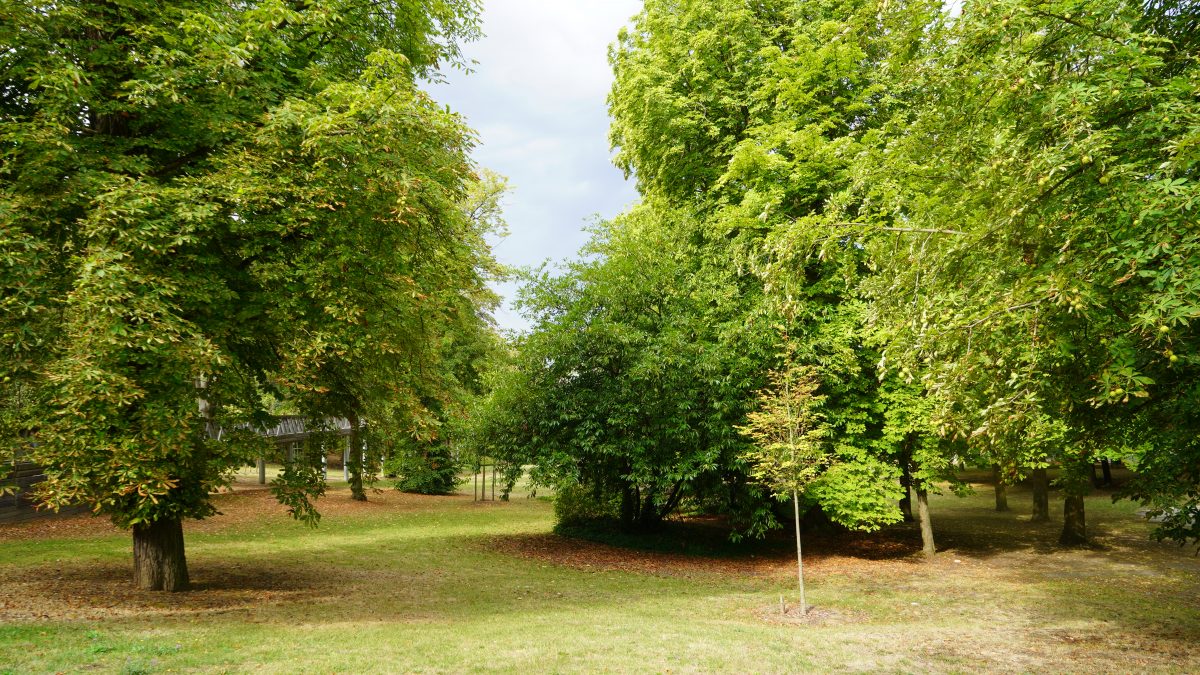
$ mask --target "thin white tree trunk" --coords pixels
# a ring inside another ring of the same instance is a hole
[[[804,589],[799,502],[797,489],[793,487],[794,522],[796,535],[798,582],[800,595],[801,616],[805,616],[807,612]],[[789,444],[793,466],[795,466],[796,457],[795,448],[796,439],[792,411],[793,402],[790,396],[790,380],[791,376],[790,372],[784,380],[784,396],[787,403]]]
[[[807,615],[803,570],[801,542],[801,534],[800,517],[798,497],[798,491],[793,490],[794,516],[797,553],[798,577],[800,596],[801,616]]]

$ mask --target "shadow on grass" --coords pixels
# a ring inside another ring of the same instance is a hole
[[[735,593],[762,591],[761,578],[782,579],[794,573],[794,542],[786,529],[760,541],[730,542],[727,526],[713,518],[679,522],[651,535],[566,536],[541,531],[501,535],[492,526],[503,522],[504,508],[474,510],[445,524],[445,512],[431,508],[427,514],[405,521],[346,520],[347,528],[336,526],[263,544],[261,552],[247,551],[245,542],[212,540],[189,559],[194,590],[179,594],[150,593],[133,589],[131,562],[48,563],[0,569],[0,621],[186,620],[199,616],[229,613],[231,619],[283,625],[315,620],[362,622],[471,621],[490,616],[560,614]],[[1031,524],[1026,516],[986,509],[990,495],[981,493],[966,499],[935,497],[932,514],[940,549],[955,553],[926,566],[919,555],[920,537],[914,525],[899,525],[874,533],[806,533],[805,560],[816,574],[852,572],[847,587],[871,594],[882,588],[934,587],[958,574],[960,586],[976,585],[985,596],[991,579],[1030,586],[1025,600],[1037,603],[1034,612],[1072,614],[1079,604],[1056,603],[1055,591],[1089,589],[1099,584],[1115,586],[1111,596],[1092,600],[1095,610],[1136,629],[1142,619],[1122,617],[1119,606],[1145,596],[1160,601],[1163,591],[1134,583],[1162,584],[1165,574],[1200,569],[1200,563],[1146,540],[1147,527],[1128,514],[1110,510],[1093,528],[1108,548],[1104,553],[1064,551],[1061,559],[1052,555],[1062,518],[1048,524]],[[987,577],[966,575],[953,557],[984,559],[1014,553]],[[1021,488],[1010,491],[1012,506],[1025,502]],[[1185,610],[1194,618],[1198,607],[1191,595]],[[1165,593],[1192,593],[1194,585]],[[413,537],[409,526],[420,526],[422,535]],[[611,571],[633,574],[594,574]]]

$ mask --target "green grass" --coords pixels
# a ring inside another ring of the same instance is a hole
[[[226,515],[188,529],[188,557],[196,591],[169,596],[131,590],[128,536],[96,526],[65,528],[34,539],[16,537],[22,527],[0,531],[0,672],[456,672],[488,670],[538,672],[1055,671],[1105,670],[1186,672],[1200,670],[1200,564],[1190,551],[1150,542],[1131,504],[1089,499],[1089,523],[1098,548],[1060,551],[1053,545],[1059,525],[1034,526],[1024,516],[991,512],[990,489],[969,498],[937,497],[932,504],[941,552],[930,564],[911,554],[919,547],[911,527],[870,537],[816,538],[809,544],[809,602],[834,615],[809,625],[780,621],[771,614],[783,592],[794,602],[786,544],[754,548],[758,567],[733,566],[729,557],[694,559],[678,554],[629,552],[629,560],[656,563],[613,570],[618,551],[551,538],[551,506],[542,499],[478,504],[466,497],[425,498],[379,495],[368,505],[349,505],[345,491],[331,493],[322,525],[314,531],[292,522],[259,495],[239,494],[220,497]],[[547,550],[535,555],[505,542],[532,541]],[[1014,489],[1009,504],[1024,509],[1028,494]]]

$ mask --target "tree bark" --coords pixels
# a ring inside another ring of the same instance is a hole
[[[648,489],[639,512],[637,527],[640,531],[649,531],[655,529],[661,522],[661,517],[660,510],[655,501],[653,490]]]
[[[995,510],[998,512],[1005,512],[1009,510],[1007,499],[1006,485],[1002,482],[999,465],[993,465],[992,472],[994,482],[995,498]]]
[[[1103,486],[1112,486],[1112,482],[1111,465],[1109,460],[1106,458],[1101,460],[1101,464],[1103,479]]]
[[[1064,501],[1064,525],[1060,540],[1060,544],[1064,546],[1074,546],[1085,545],[1088,541],[1086,533],[1084,498],[1082,494],[1068,494]]]
[[[805,595],[804,577],[803,570],[801,536],[801,525],[799,505],[798,491],[793,489],[793,511],[796,541],[798,581],[799,587],[801,611],[801,615],[807,615],[807,605]]]
[[[620,514],[621,527],[625,531],[633,531],[637,517],[638,500],[632,485],[627,484],[623,487]]]
[[[348,418],[350,425],[349,448],[349,462],[351,497],[354,501],[368,501],[363,485],[363,451],[361,435],[361,424],[357,414],[350,414]],[[486,491],[486,473],[484,489]]]
[[[918,508],[918,514],[922,539],[922,551],[928,557],[933,557],[936,551],[928,505],[928,496],[927,491],[922,486],[915,489]]]
[[[1033,510],[1031,522],[1048,522],[1050,519],[1049,511],[1048,492],[1049,489],[1047,472],[1045,468],[1039,468],[1032,471],[1030,477],[1032,482],[1033,492]]]
[[[899,501],[899,506],[904,522],[910,522],[914,521],[911,498],[912,492],[912,486],[911,467],[906,457],[902,462],[902,472],[900,481],[903,492],[903,496]]]
[[[140,589],[171,592],[187,590],[189,582],[185,556],[182,524],[179,519],[166,518],[147,524],[138,524],[133,527],[133,543],[136,586]]]

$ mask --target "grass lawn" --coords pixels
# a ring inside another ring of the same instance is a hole
[[[990,487],[969,498],[935,497],[931,504],[940,552],[933,562],[921,561],[916,530],[904,526],[873,535],[806,541],[808,594],[819,618],[805,623],[779,616],[779,593],[796,600],[787,539],[716,557],[695,556],[685,540],[674,550],[627,550],[550,535],[552,505],[536,498],[474,504],[469,494],[442,498],[380,493],[365,504],[352,503],[344,487],[334,487],[323,503],[324,519],[315,531],[298,525],[247,478],[238,492],[218,497],[224,515],[186,527],[189,563],[195,591],[169,595],[132,590],[129,536],[100,520],[79,516],[0,527],[0,672],[151,672],[608,671],[612,672],[981,671],[1200,671],[1200,561],[1191,549],[1150,542],[1133,506],[1098,495],[1087,501],[1089,528],[1098,545],[1088,550],[1059,550],[1054,546],[1061,523],[1061,502],[1054,503],[1055,523],[1031,526],[1026,515],[1028,492],[1010,488],[1011,513],[992,512]]]

